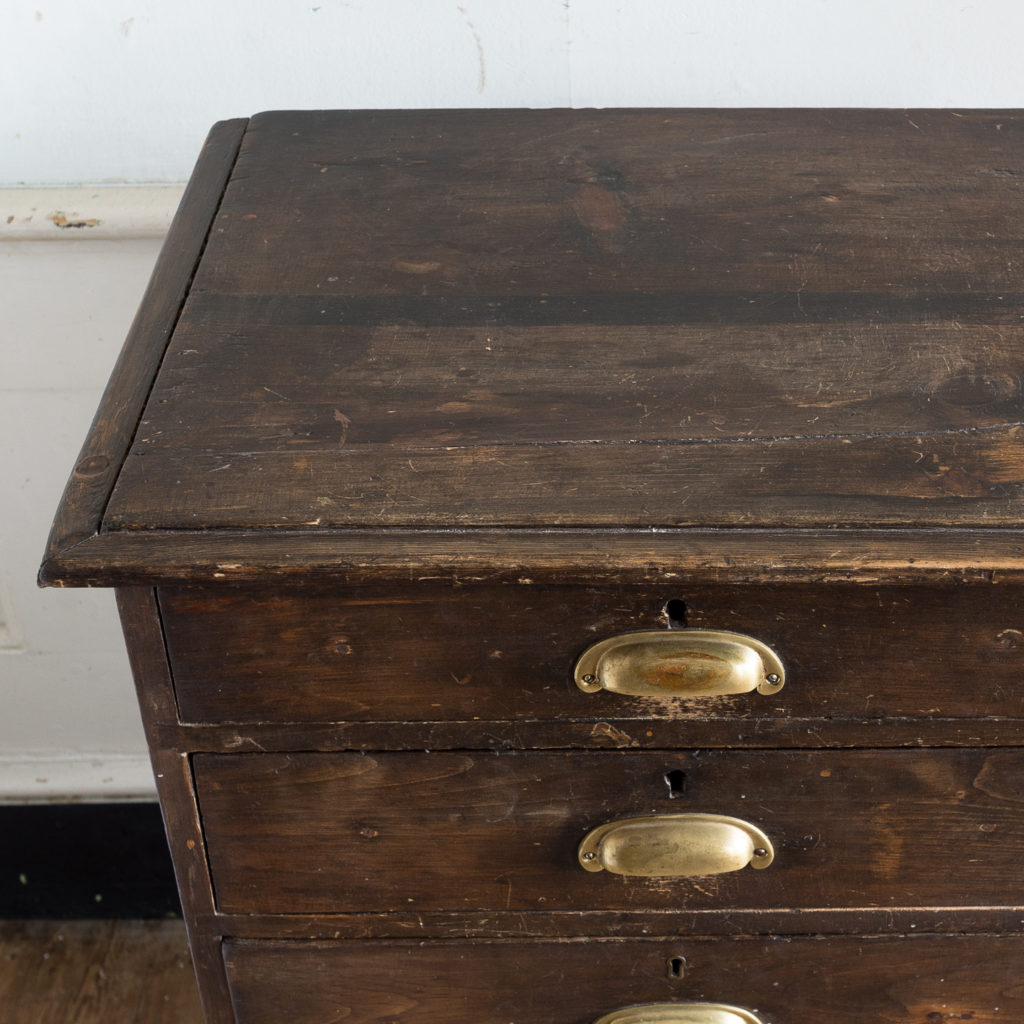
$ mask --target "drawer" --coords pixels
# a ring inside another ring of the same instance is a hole
[[[877,743],[876,725],[905,722],[910,743],[921,739],[915,723],[939,730],[983,716],[990,720],[1024,719],[1024,593],[1013,587],[706,586],[679,593],[665,587],[449,586],[422,584],[415,588],[366,587],[347,590],[162,589],[160,603],[181,719],[199,723],[538,721],[687,719],[716,725],[720,742],[735,742],[739,732],[786,745],[835,740],[843,729]],[[571,675],[579,654],[598,639],[632,630],[665,628],[668,601],[688,626],[742,632],[772,646],[786,666],[786,687],[770,697],[755,693],[688,699],[580,692]]]
[[[203,754],[194,756],[194,775],[217,903],[224,912],[280,914],[423,911],[743,910],[841,908],[1005,907],[1019,904],[1024,826],[1024,751],[934,750],[627,752]],[[640,877],[582,869],[577,850],[586,833],[608,822],[653,814],[721,814],[757,826],[768,836],[776,854],[770,866],[694,878]]]
[[[589,1024],[620,1007],[653,1002],[719,1002],[754,1011],[763,1024],[936,1024],[955,1021],[1000,1024],[1024,1019],[1024,987],[1019,983],[1024,940],[1016,936],[802,937],[534,942],[300,942],[232,941],[224,943],[224,956],[238,1024],[315,1024],[343,1020],[348,1024],[478,1024],[482,1021],[515,1024]]]

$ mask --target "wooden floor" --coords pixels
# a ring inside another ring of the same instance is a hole
[[[182,921],[0,921],[0,1024],[201,1024],[202,1018]]]

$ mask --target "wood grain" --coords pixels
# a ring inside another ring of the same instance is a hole
[[[1003,111],[642,111],[274,112],[214,129],[57,519],[40,580],[59,585],[116,585],[209,1024],[505,1021],[586,1024],[620,1005],[655,999],[712,999],[754,1007],[769,1022],[914,1024],[1021,1019],[1024,690],[1021,686],[1024,474],[1020,263],[1024,114]],[[597,637],[639,628],[664,629],[667,600],[686,602],[673,624],[746,631],[780,650],[789,675],[780,694],[699,702],[582,695],[570,681],[572,662]],[[691,880],[585,873],[575,855],[584,833],[615,818],[692,811],[733,815],[763,826],[776,848],[771,867]],[[73,1012],[92,1009],[87,985]]]
[[[190,303],[191,319],[181,325],[163,363],[151,418],[144,419],[136,443],[137,455],[165,447],[195,448],[195,425],[201,421],[203,452],[227,456],[255,450],[299,454],[354,446],[441,447],[600,442],[722,442],[920,434],[924,440],[941,431],[990,428],[1024,419],[1018,363],[1024,328],[923,323],[909,339],[888,323],[834,325],[826,343],[819,323],[694,323],[591,325],[581,322],[521,326],[395,326],[323,325],[319,306],[305,317],[294,299],[260,303],[236,297],[217,301],[204,294]],[[233,368],[229,379],[210,369],[213,357]]]
[[[144,402],[185,299],[247,122],[239,119],[217,123],[211,130],[156,263],[146,291],[66,489],[52,527],[40,576],[41,583],[50,583],[60,576],[60,565],[67,551],[99,531],[103,514],[135,432]]]
[[[1020,719],[868,718],[833,722],[824,729],[821,718],[758,718],[742,725],[726,718],[622,718],[611,715],[605,718],[535,721],[479,720],[400,722],[297,723],[281,725],[167,725],[156,731],[162,745],[213,753],[330,751],[559,750],[570,748],[604,750],[670,750],[683,748],[780,749],[840,749],[862,745],[868,735],[875,746],[888,748],[955,747],[1021,747],[1022,733]]]
[[[143,307],[169,345],[159,368],[142,338],[128,344],[145,372],[133,376],[132,418],[151,389],[137,437],[121,468],[119,449],[101,469],[115,486],[100,528],[83,520],[49,554],[41,578],[66,584],[149,583],[172,576],[288,574],[297,557],[318,570],[358,576],[361,559],[425,574],[450,572],[451,558],[485,572],[510,555],[447,554],[445,530],[562,530],[533,548],[538,573],[571,562],[602,572],[605,551],[622,572],[656,571],[660,558],[636,564],[644,530],[774,530],[801,534],[771,562],[776,572],[860,571],[865,553],[856,530],[908,531],[886,556],[911,573],[920,547],[955,569],[963,550],[932,535],[950,527],[1018,530],[1024,492],[1016,253],[1021,230],[1015,200],[1024,165],[1020,115],[1003,111],[645,111],[294,112],[261,114],[247,124],[235,166],[200,167],[193,191],[223,197],[181,313],[166,288]],[[704,561],[758,573],[772,548],[718,534]],[[997,547],[976,557],[1012,572],[1022,562]],[[103,448],[107,424],[125,416],[112,407],[99,415],[93,447]],[[686,543],[674,549],[679,572],[691,564]],[[183,217],[179,229],[196,245],[200,230]],[[393,530],[430,533],[408,546]],[[827,531],[834,537],[826,553],[810,535]]]
[[[775,909],[1018,906],[1019,849],[1024,837],[1023,754],[1019,751],[935,750],[860,750],[801,752],[573,752],[195,755],[194,768],[218,908],[229,913],[331,913],[385,911],[532,911],[642,909]],[[619,818],[691,811],[740,816],[767,831],[777,851],[772,866],[705,878],[629,878],[581,869],[576,848],[589,829]],[[667,771],[683,772],[683,791],[674,797],[666,781]]]
[[[283,1019],[302,1024],[342,1018],[352,1024],[437,1024],[474,1024],[481,1020],[514,1021],[518,1024],[586,1024],[619,1007],[654,1001],[714,1001],[757,1010],[766,1022],[799,1021],[808,1024],[928,1024],[957,1020],[994,1024],[1020,1018],[1024,1011],[1019,975],[1022,938],[990,936],[796,939],[779,936],[768,939],[680,937],[647,941],[496,943],[433,942],[347,943],[229,942],[224,950],[240,1024],[274,1024]],[[668,978],[673,960],[683,977]]]
[[[704,910],[690,908],[605,911],[513,911],[441,912],[417,911],[340,914],[259,914],[221,915],[217,918],[227,935],[249,939],[315,940],[414,939],[421,942],[437,939],[510,940],[534,938],[605,940],[609,938],[647,938],[653,936],[763,936],[796,935],[818,937],[829,935],[864,936],[933,934],[948,935],[981,934],[1018,935],[1024,932],[1024,920],[1018,907],[865,908],[808,908],[795,915],[791,909],[755,910],[749,908]]]
[[[653,720],[690,720],[697,746],[714,722],[716,743],[735,744],[739,736],[772,733],[780,744],[801,743],[805,728],[827,745],[838,727],[860,722],[862,743],[874,743],[878,724],[895,719],[942,720],[1013,719],[1024,739],[1024,637],[1019,588],[812,586],[569,587],[540,585],[454,587],[428,581],[418,585],[350,589],[281,588],[163,589],[158,600],[170,655],[179,714],[185,722],[210,723],[521,721],[521,742],[528,747],[536,723],[608,722],[608,736],[625,729],[628,743]],[[772,699],[751,694],[699,699],[647,699],[607,693],[583,694],[571,680],[576,658],[593,642],[619,633],[666,628],[668,601],[683,601],[689,627],[737,631],[770,644],[787,668],[787,686]]]
[[[181,921],[110,921],[59,922],[45,921],[0,921],[0,1024],[202,1024],[203,1020],[186,942],[184,926]]]
[[[545,445],[509,444],[427,448],[395,445],[381,451],[370,446],[301,452],[205,452],[174,447],[128,460],[118,485],[126,489],[108,511],[107,522],[111,529],[179,529],[188,524],[202,529],[380,527],[575,527],[634,528],[732,526],[789,527],[1016,527],[1024,511],[1024,465],[1017,460],[1024,428],[1014,423],[983,431],[961,431],[927,437],[903,436],[731,439],[711,444],[686,443]],[[176,481],[172,492],[151,486],[160,477]]]
[[[468,112],[265,115],[253,119],[191,297],[105,519],[106,530],[397,527],[1016,526],[1021,518],[1019,324],[1010,240],[1021,236],[1014,203],[1024,160],[1016,116],[875,112]]]
[[[1012,201],[1024,171],[1021,115],[1010,111],[561,110],[274,112],[252,118],[208,259],[196,281],[199,291],[297,295],[524,295],[538,297],[609,293],[744,290],[759,292],[997,293],[1018,288],[1014,268],[1022,221]],[[282,260],[298,230],[306,242],[293,259]]]
[[[302,581],[358,586],[385,581],[405,583],[440,580],[456,585],[473,582],[607,584],[659,583],[674,586],[698,582],[761,583],[771,581],[971,584],[1024,580],[1024,535],[1018,529],[924,530],[543,530],[444,529],[435,530],[327,531],[146,531],[102,534],[84,541],[61,556],[59,572],[46,577],[49,584],[65,586],[134,586],[156,582],[225,584],[263,581],[275,586]]]
[[[194,966],[202,997],[205,1024],[234,1024],[228,998],[220,950],[221,933],[217,925],[210,923],[215,911],[206,854],[206,842],[196,806],[191,768],[186,748],[163,742],[158,727],[173,714],[174,698],[155,594],[151,588],[119,588],[116,596],[154,770],[154,774],[183,909]]]

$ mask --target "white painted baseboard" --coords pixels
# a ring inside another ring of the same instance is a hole
[[[51,755],[20,754],[0,758],[0,804],[9,803],[77,802],[148,801],[155,799],[154,775],[147,755],[119,755],[103,754],[62,757]]]
[[[0,286],[4,318],[0,341],[0,475],[5,482],[0,528],[0,803],[155,800],[155,786],[112,595],[108,592],[38,590],[35,578],[52,515],[140,298],[182,191],[181,187],[96,187],[69,189],[0,188]]]
[[[165,234],[182,195],[184,185],[165,186],[97,186],[66,188],[0,188],[0,241],[63,241],[79,239],[121,239],[160,238]]]

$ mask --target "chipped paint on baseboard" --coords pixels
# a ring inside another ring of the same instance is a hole
[[[26,241],[86,239],[159,238],[165,234],[180,200],[184,186],[146,185],[142,186],[99,186],[67,188],[0,188],[0,241]]]
[[[55,226],[61,229],[70,229],[93,228],[97,227],[102,223],[100,219],[94,218],[71,220],[60,210],[47,218],[53,222]]]

